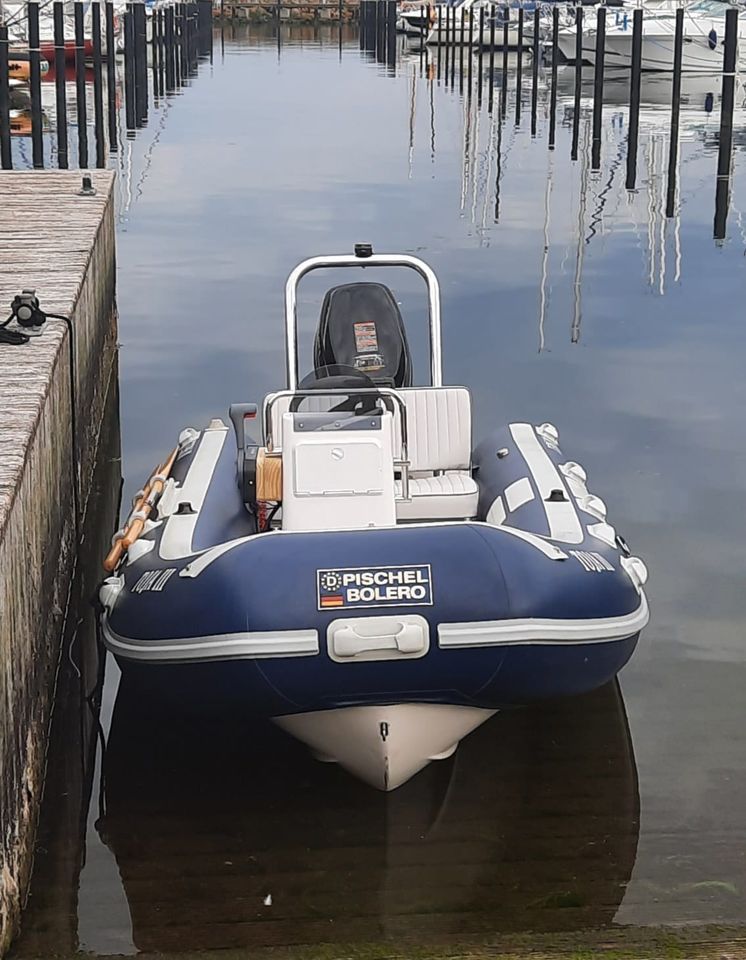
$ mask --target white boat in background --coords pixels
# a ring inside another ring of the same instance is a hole
[[[697,0],[684,6],[684,26],[682,56],[682,72],[718,73],[723,69],[725,14],[730,4],[721,0]],[[674,61],[676,4],[668,2],[646,11],[642,22],[642,71],[672,71]],[[604,56],[608,67],[630,67],[632,60],[632,42],[633,22],[632,9],[618,8],[607,14]],[[559,49],[566,59],[574,60],[576,51],[576,31],[573,25],[560,30],[558,40]],[[583,61],[594,66],[596,57],[596,30],[594,22],[584,31],[582,45]],[[738,25],[738,69],[746,67],[746,15],[742,15]]]
[[[430,29],[425,42],[429,45],[446,45],[457,46],[469,44],[469,30],[470,20],[473,24],[472,31],[472,45],[476,48],[478,39],[479,19],[479,10],[483,5],[488,12],[492,6],[485,0],[466,0],[458,5],[441,4],[435,7]]]

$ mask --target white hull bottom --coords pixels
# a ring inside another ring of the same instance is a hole
[[[320,760],[338,763],[349,772],[372,786],[385,791],[393,790],[406,782],[432,760],[448,758],[454,752],[460,741],[497,711],[472,707],[431,704],[396,704],[387,706],[358,706],[277,717],[273,721],[284,730],[310,747]]]

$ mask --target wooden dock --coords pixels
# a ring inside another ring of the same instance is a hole
[[[114,223],[112,189],[113,174],[104,170],[91,175],[95,194],[82,196],[80,172],[4,172],[0,173],[0,325],[9,316],[12,299],[25,288],[35,288],[43,310],[70,318],[75,333],[74,376],[71,384],[69,332],[64,321],[48,319],[41,335],[19,345],[0,343],[0,956],[15,930],[30,870],[34,831],[42,785],[47,733],[63,621],[77,549],[76,501],[85,511],[116,345]],[[73,403],[77,422],[76,437],[72,432]]]

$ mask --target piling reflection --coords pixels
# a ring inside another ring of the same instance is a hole
[[[432,764],[409,784],[389,796],[370,790],[333,766],[320,764],[272,726],[258,725],[241,715],[145,705],[136,688],[124,684],[119,690],[106,752],[103,814],[95,827],[115,856],[129,907],[134,947],[145,951],[273,946],[307,942],[432,941],[456,935],[466,939],[501,930],[564,930],[608,925],[613,919],[634,865],[638,831],[638,796],[635,766],[622,698],[616,684],[579,699],[499,716],[464,741],[453,761]]]

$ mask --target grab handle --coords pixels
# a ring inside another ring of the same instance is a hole
[[[404,618],[377,617],[334,621],[328,628],[328,647],[330,656],[339,663],[359,660],[413,658],[423,656],[429,648],[429,628],[424,618],[417,616],[408,616]]]

